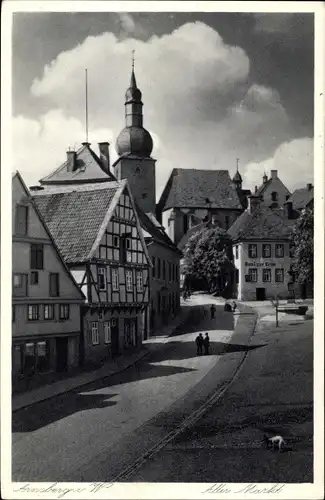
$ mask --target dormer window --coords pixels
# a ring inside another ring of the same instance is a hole
[[[271,195],[272,202],[274,202],[278,201],[278,193],[276,192],[272,192]]]

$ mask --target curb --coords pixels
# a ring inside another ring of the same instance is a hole
[[[136,359],[134,359],[125,365],[115,370],[103,375],[103,374],[96,376],[85,382],[78,383],[74,386],[70,388],[66,388],[53,393],[31,402],[19,404],[15,406],[14,401],[14,397],[12,397],[12,413],[16,412],[20,410],[41,402],[55,397],[63,394],[68,393],[94,382],[123,372],[143,359],[153,351],[151,349],[145,346],[144,349],[146,352],[141,353]],[[163,345],[168,342],[169,337],[171,337],[182,321],[185,321],[189,313],[189,312],[183,316],[177,324],[174,325],[168,335],[166,335],[166,340],[160,343]],[[23,396],[24,392],[20,395]],[[47,386],[43,386],[44,388]],[[19,397],[18,395],[15,397]]]

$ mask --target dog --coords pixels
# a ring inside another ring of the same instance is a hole
[[[272,437],[270,437],[264,436],[264,441],[268,449],[271,446],[274,451],[277,447],[279,451],[280,452],[285,445],[286,444],[285,441],[281,435],[276,435]]]

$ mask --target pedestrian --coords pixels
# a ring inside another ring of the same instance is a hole
[[[204,347],[204,353],[205,355],[209,355],[210,341],[210,339],[208,334],[206,331],[205,338],[203,339],[204,345],[203,343]]]
[[[197,355],[201,355],[202,354],[202,350],[203,342],[202,334],[199,334],[196,338],[197,354]]]
[[[214,304],[212,304],[210,309],[211,319],[214,319],[215,318],[215,314],[216,308]]]
[[[233,312],[235,312],[237,308],[237,305],[235,301],[233,301],[232,304],[232,308]]]

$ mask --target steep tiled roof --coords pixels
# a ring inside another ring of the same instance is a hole
[[[272,209],[261,204],[252,214],[247,210],[241,214],[230,228],[229,227],[228,233],[234,240],[277,239],[288,239],[295,221],[294,219],[288,219],[285,209]]]
[[[314,196],[314,189],[312,186],[310,189],[306,187],[307,188],[303,188],[297,189],[292,193],[291,197],[286,201],[291,202],[292,202],[293,208],[297,210],[301,210],[303,209],[313,200]]]
[[[90,182],[94,180],[98,182],[103,181],[107,181],[108,179],[115,180],[114,176],[110,173],[107,173],[103,168],[101,160],[99,158],[89,146],[88,144],[84,144],[76,153],[76,170],[72,172],[68,170],[68,162],[66,161],[54,171],[39,181],[43,184],[56,183],[54,184],[65,183],[75,183]]]
[[[242,207],[235,188],[227,170],[208,170],[184,169],[174,168],[159,201],[158,205],[160,210],[165,210],[176,207],[216,208],[229,209],[241,209]]]
[[[114,207],[112,202],[116,193],[123,190],[125,182],[107,182],[104,184],[74,186],[53,187],[36,193],[33,198],[47,225],[66,263],[83,262],[89,258],[92,249],[104,220],[110,210],[113,211]]]

